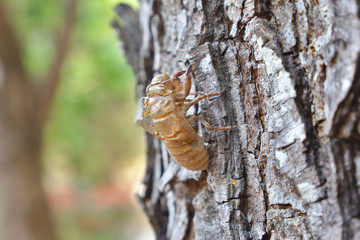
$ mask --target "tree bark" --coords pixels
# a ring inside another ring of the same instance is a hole
[[[125,5],[118,5],[116,10],[126,24],[114,24],[122,41],[126,55],[136,74],[138,85],[137,92],[139,97],[143,97],[145,88],[155,74],[166,72],[174,73],[184,69],[184,60],[188,59],[193,66],[194,89],[205,93],[226,92],[219,98],[202,102],[196,110],[214,125],[237,125],[238,129],[230,131],[212,131],[199,127],[210,156],[210,168],[205,172],[192,172],[180,167],[172,160],[161,142],[147,133],[147,168],[144,180],[144,190],[138,196],[140,204],[148,216],[158,239],[360,239],[360,99],[360,2],[355,0],[341,1],[293,1],[289,0],[263,1],[228,0],[220,1],[149,1],[141,0],[138,15]]]

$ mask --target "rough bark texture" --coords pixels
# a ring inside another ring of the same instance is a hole
[[[241,0],[205,1],[180,1],[142,0],[138,15],[124,4],[115,8],[124,21],[124,25],[114,24],[123,43],[125,52],[137,76],[139,97],[144,96],[144,89],[155,74],[165,72],[174,73],[185,68],[183,64],[186,58],[193,64],[194,89],[205,93],[226,92],[219,98],[203,102],[196,110],[214,125],[239,125],[234,131],[210,131],[199,127],[211,159],[209,170],[202,172],[192,172],[178,166],[169,156],[160,141],[147,134],[147,169],[144,181],[144,191],[139,194],[139,201],[153,226],[158,239],[360,239],[360,103],[360,10],[359,1],[298,0],[252,1]],[[228,184],[233,178],[237,184]]]

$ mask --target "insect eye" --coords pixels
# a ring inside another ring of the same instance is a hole
[[[151,84],[150,84],[146,87],[146,91],[145,91],[147,96],[149,96],[150,92],[151,92],[150,87],[151,89]]]
[[[152,96],[166,96],[172,93],[172,90],[167,88],[166,86],[162,85],[156,85],[154,86],[148,87],[146,91],[147,95],[147,96],[151,97]]]
[[[159,95],[160,95],[164,96],[169,94],[168,88],[167,90],[165,87],[161,87],[158,91]]]

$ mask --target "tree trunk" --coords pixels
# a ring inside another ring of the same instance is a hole
[[[8,31],[6,35],[2,35],[5,31],[0,32],[1,36],[0,47],[0,155],[0,239],[9,240],[48,240],[55,239],[50,217],[48,209],[46,204],[41,182],[41,164],[40,160],[42,131],[34,111],[34,99],[31,94],[33,90],[27,81],[20,60],[18,52],[14,52],[16,41]]]
[[[4,74],[2,81],[7,82],[1,87],[0,94],[0,173],[0,239],[9,240],[48,240],[55,239],[51,220],[45,199],[41,181],[41,166],[40,157],[42,132],[34,118],[33,104],[32,100],[29,96],[29,90],[17,72],[9,72],[4,73],[4,69],[0,68],[0,72]]]
[[[360,1],[289,1],[237,1],[233,0],[215,1],[149,1],[141,0],[138,16],[124,4],[115,8],[124,21],[124,25],[114,24],[123,43],[126,55],[137,76],[139,97],[144,96],[144,90],[154,75],[165,72],[174,73],[184,69],[184,60],[188,59],[193,66],[194,89],[206,93],[225,91],[220,98],[203,101],[196,110],[214,125],[238,125],[237,129],[230,131],[211,131],[201,127],[200,132],[210,154],[210,165],[208,171],[192,172],[179,166],[169,156],[161,142],[147,134],[147,168],[144,180],[144,191],[138,194],[140,203],[149,218],[158,239],[360,239],[360,97]]]
[[[56,238],[42,184],[41,152],[42,134],[59,79],[60,71],[64,61],[72,27],[75,19],[76,0],[68,0],[67,14],[64,26],[59,37],[58,48],[55,55],[54,62],[45,79],[38,85],[31,81],[22,63],[21,46],[8,20],[4,4],[0,0],[0,240],[55,240]]]

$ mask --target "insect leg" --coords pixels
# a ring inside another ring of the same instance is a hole
[[[185,112],[192,106],[196,104],[203,99],[213,97],[219,96],[225,91],[221,91],[221,92],[211,94],[203,95],[199,96],[195,98],[185,105]]]
[[[192,65],[190,65],[187,70],[186,73],[185,81],[183,82],[182,86],[180,84],[180,82],[178,78],[176,77],[180,75],[175,74],[175,75],[172,80],[176,90],[177,90],[177,93],[175,94],[175,98],[179,100],[183,100],[184,99],[189,95],[191,87],[191,83],[192,81],[191,79]],[[179,86],[181,86],[181,88],[180,92],[179,89],[180,87],[176,87]]]
[[[173,85],[175,86],[176,92],[180,92],[182,91],[182,87],[180,81],[180,80],[181,79],[177,78],[185,73],[185,71],[181,71],[183,72],[179,72],[175,74],[174,75],[172,79]]]
[[[230,130],[235,128],[238,126],[230,126],[218,127],[214,127],[209,124],[203,117],[204,116],[198,115],[192,115],[188,117],[189,121],[189,122],[196,121],[200,121],[207,129],[212,130],[222,131],[225,130]]]
[[[187,94],[190,95],[197,95],[195,96],[199,95],[203,95],[203,92],[194,92]]]
[[[175,78],[179,80],[178,77],[184,74],[186,71],[183,71],[179,72],[175,74],[174,74],[173,78]]]

